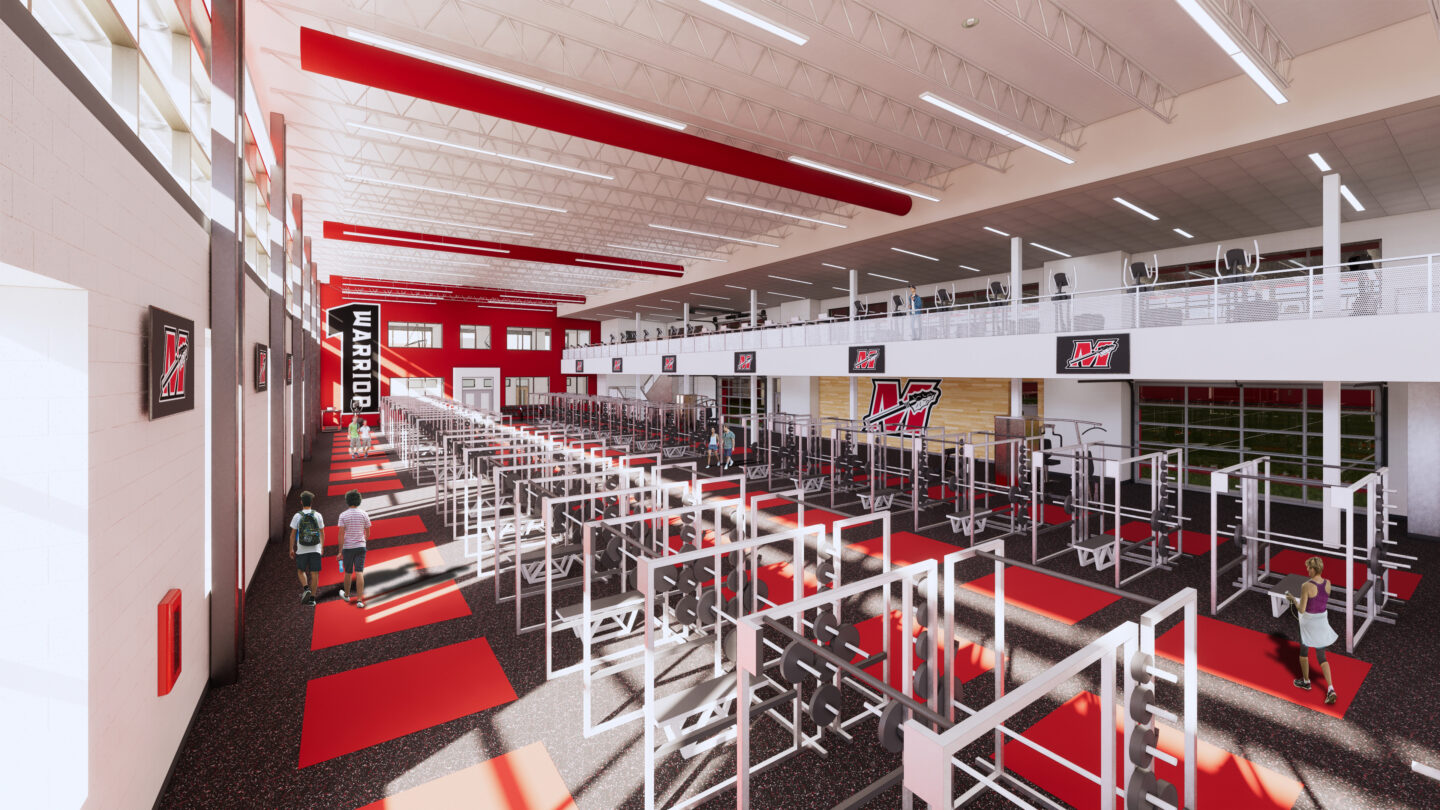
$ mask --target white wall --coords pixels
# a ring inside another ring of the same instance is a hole
[[[783,413],[820,415],[819,389],[819,377],[786,376],[777,378],[779,387],[778,410]]]
[[[247,275],[244,281],[244,308],[242,350],[242,398],[245,459],[245,491],[262,497],[248,497],[244,506],[245,582],[248,586],[256,570],[270,536],[268,494],[269,490],[270,414],[269,397],[273,389],[274,378],[270,379],[270,388],[262,392],[255,391],[254,343],[267,344],[269,337],[269,294]]]
[[[88,292],[88,501],[88,585],[52,593],[44,605],[48,612],[85,604],[88,618],[88,740],[75,740],[70,753],[50,760],[57,772],[27,774],[25,783],[55,788],[55,798],[15,806],[76,806],[64,799],[73,785],[91,809],[151,807],[208,679],[208,614],[204,556],[207,534],[204,504],[204,388],[198,387],[197,409],[150,422],[143,410],[144,370],[141,347],[146,308],[152,304],[194,320],[200,336],[208,326],[208,235],[4,25],[0,25],[0,261],[80,288]],[[170,695],[157,698],[156,605],[172,586],[183,590],[183,672]],[[5,724],[6,738],[28,742],[31,731]],[[197,351],[197,381],[208,374],[203,351]],[[11,571],[20,579],[37,575],[24,569]],[[8,524],[0,538],[12,538]]]
[[[5,425],[6,447],[0,462],[0,568],[17,574],[0,592],[0,727],[8,730],[0,740],[0,791],[16,807],[78,807],[85,801],[86,783],[71,776],[88,770],[89,619],[88,598],[73,598],[73,594],[88,594],[89,463],[87,293],[0,264],[0,369],[5,380],[25,382],[0,398],[0,424]]]

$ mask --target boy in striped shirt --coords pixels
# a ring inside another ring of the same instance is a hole
[[[344,496],[348,508],[339,515],[337,522],[342,539],[341,553],[343,568],[343,578],[340,596],[342,600],[353,601],[357,607],[364,609],[364,569],[365,553],[371,527],[371,521],[366,512],[360,509],[362,497],[358,490],[352,489]]]

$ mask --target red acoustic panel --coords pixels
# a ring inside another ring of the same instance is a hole
[[[515,700],[516,695],[487,641],[483,637],[311,680],[307,685],[298,766],[302,768],[413,733]]]
[[[610,256],[430,234],[401,230],[355,225],[327,220],[324,224],[324,235],[326,239],[358,242],[414,249],[440,251],[471,255],[635,273],[676,277],[684,275],[684,268],[678,265]],[[611,267],[604,262],[624,264],[624,267]]]
[[[487,810],[579,810],[543,744],[536,742],[490,760],[463,769],[362,807],[357,810],[443,810],[447,808],[483,808]]]
[[[308,28],[300,28],[301,66],[304,70],[638,152],[892,214],[908,214],[913,202],[907,195],[638,120]]]
[[[170,589],[157,605],[157,644],[158,696],[169,695],[181,672],[182,666],[182,598],[180,589]]]

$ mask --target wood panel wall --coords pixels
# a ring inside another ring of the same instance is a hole
[[[995,416],[1009,414],[1009,378],[944,378],[941,385],[942,395],[931,415],[931,426],[945,428],[950,431],[968,432],[982,430],[993,431]],[[823,417],[848,418],[849,377],[820,377],[820,412]],[[866,414],[873,386],[870,377],[862,377],[858,379],[857,408],[861,418]],[[1039,415],[1044,415],[1044,380],[1039,383]],[[905,382],[902,378],[902,391]]]

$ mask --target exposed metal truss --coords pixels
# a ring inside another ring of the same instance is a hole
[[[1254,3],[1249,0],[1197,0],[1210,8],[1214,16],[1250,53],[1261,67],[1266,70],[1283,87],[1289,85],[1290,69],[1293,58],[1292,51]]]
[[[1166,122],[1173,120],[1176,93],[1134,60],[1102,37],[1082,20],[1055,0],[988,0],[990,5],[1023,25],[1116,90]]]
[[[1082,146],[1083,123],[1054,106],[1025,91],[996,74],[977,65],[952,50],[859,0],[774,0],[777,4],[912,73],[934,81],[961,95],[958,101],[972,103],[1011,122],[1019,122],[1028,133],[1053,139],[1074,150]]]

